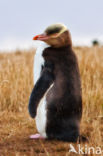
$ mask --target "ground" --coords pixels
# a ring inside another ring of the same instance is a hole
[[[35,49],[31,49],[28,51],[21,51],[17,50],[16,52],[12,53],[0,53],[0,156],[70,156],[74,156],[78,154],[73,153],[69,153],[70,143],[57,141],[39,140],[31,140],[28,136],[37,132],[34,120],[30,118],[28,111],[28,102],[29,98],[33,85],[33,58],[35,53]],[[94,152],[95,153],[98,146],[103,150],[103,47],[96,46],[91,48],[87,47],[75,47],[74,49],[77,56],[79,64],[82,83],[83,103],[83,115],[81,123],[81,134],[85,136],[89,139],[89,143],[81,143],[81,147],[84,147],[83,152],[86,152],[86,147],[94,147],[95,151]],[[78,143],[72,144],[78,151]],[[90,154],[84,154],[87,156],[91,155],[95,156],[91,150]],[[103,153],[99,155],[103,156]],[[80,152],[80,156],[82,155]]]

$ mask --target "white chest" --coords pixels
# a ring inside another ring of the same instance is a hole
[[[39,104],[38,105],[37,110],[37,114],[35,119],[36,123],[36,126],[38,131],[42,136],[46,138],[46,134],[45,130],[46,124],[46,92],[44,96],[42,99],[41,99]],[[48,47],[50,46],[45,43],[42,43],[38,49],[37,47],[36,55],[34,57],[34,83],[35,85],[38,79],[39,79],[42,67],[44,64],[44,60],[42,56],[43,50]]]
[[[42,56],[43,50],[48,47],[50,46],[45,43],[42,43],[37,49],[36,53],[34,57],[34,72],[33,70],[34,74],[34,85],[36,83],[40,76],[41,71],[42,67],[44,64],[44,60]]]

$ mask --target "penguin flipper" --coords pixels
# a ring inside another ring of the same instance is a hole
[[[32,91],[30,96],[29,103],[28,107],[30,115],[32,118],[35,118],[36,114],[37,107],[40,101],[44,95],[47,90],[53,82],[54,78],[54,76],[52,72],[51,73],[50,69],[46,68],[45,69],[44,68],[40,77],[36,83]]]

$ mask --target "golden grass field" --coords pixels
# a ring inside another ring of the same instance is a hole
[[[36,49],[32,49],[28,51],[20,51],[18,50],[14,53],[0,53],[0,156],[69,156],[73,156],[78,155],[73,153],[69,153],[69,143],[57,141],[37,140],[30,140],[28,136],[37,132],[34,120],[30,118],[28,111],[28,102],[31,91],[33,87],[33,61],[35,50]],[[89,138],[89,143],[81,144],[81,146],[85,148],[85,144],[90,147],[92,146],[96,148],[98,146],[103,149],[103,47],[97,47],[75,47],[74,50],[77,55],[80,69],[82,83],[83,103],[83,115],[81,123],[81,134]],[[76,148],[77,150],[77,144],[72,144]],[[95,154],[89,154],[94,156]]]

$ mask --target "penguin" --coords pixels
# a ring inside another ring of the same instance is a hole
[[[72,48],[72,42],[70,33],[67,27],[63,24],[59,23],[53,24],[47,27],[43,33],[34,37],[33,40],[38,40],[43,42],[37,50],[34,60],[34,86],[29,99],[29,103],[28,107],[31,118],[35,118],[36,123],[36,127],[39,133],[29,136],[34,139],[50,139],[48,140],[54,139],[64,141],[73,142],[77,142],[80,135],[80,123],[82,116],[82,94],[80,74],[78,64],[77,58]]]

